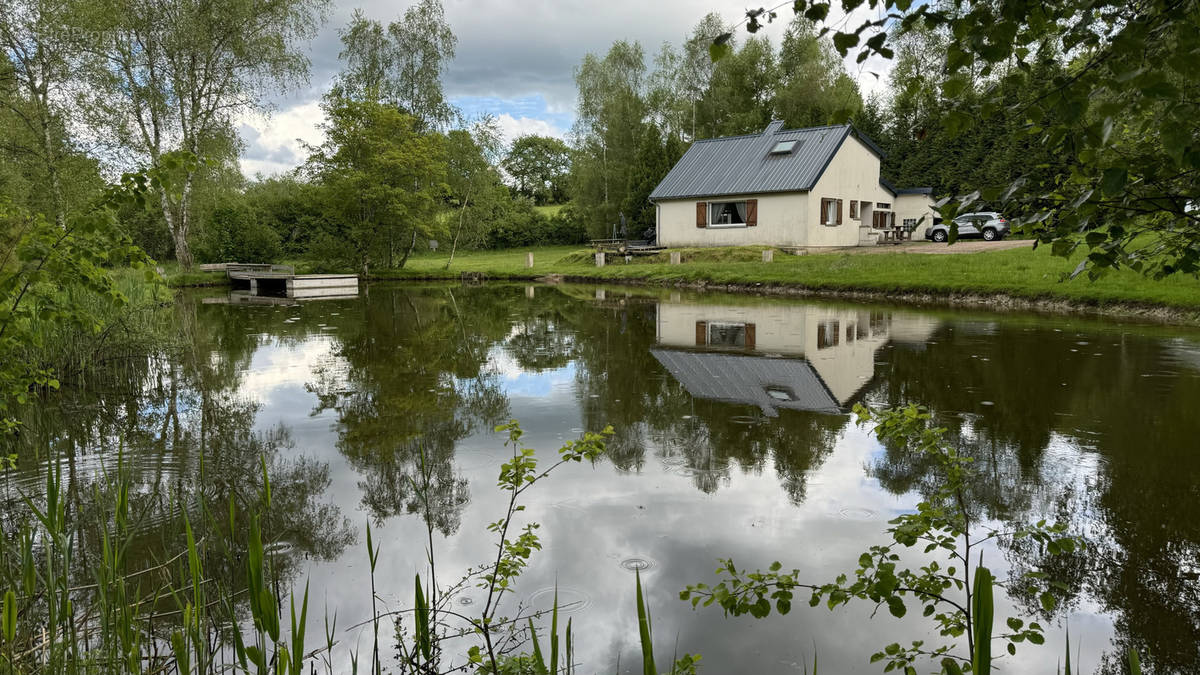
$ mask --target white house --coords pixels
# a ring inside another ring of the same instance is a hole
[[[937,216],[929,188],[895,189],[880,178],[881,149],[849,124],[784,131],[782,121],[774,121],[760,134],[696,141],[649,196],[656,207],[657,244],[670,247],[756,245],[808,247],[839,247],[876,244],[886,229],[907,225],[919,239]]]

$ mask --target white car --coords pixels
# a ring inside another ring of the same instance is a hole
[[[987,241],[1000,240],[1010,232],[1008,221],[999,212],[975,212],[960,215],[952,221],[957,224],[958,238],[969,238],[980,237]],[[940,243],[948,240],[950,229],[948,224],[938,223],[927,230],[924,237]]]

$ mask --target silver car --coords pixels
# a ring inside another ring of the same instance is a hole
[[[959,215],[953,222],[957,224],[958,238],[969,238],[980,237],[988,241],[998,240],[1009,234],[1010,230],[1007,219],[997,212],[976,212]],[[950,226],[944,223],[938,223],[928,229],[925,234],[926,239],[930,239],[936,242],[946,242],[949,238]]]

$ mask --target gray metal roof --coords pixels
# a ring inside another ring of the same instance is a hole
[[[774,417],[780,408],[838,414],[842,412],[838,402],[808,361],[804,360],[652,348],[651,353],[684,387],[694,397],[724,402],[753,405],[759,407],[766,415]]]
[[[781,122],[775,121],[761,134],[728,137],[696,141],[649,196],[651,200],[675,199],[761,193],[806,191],[812,189],[848,135],[853,134],[879,156],[883,154],[870,140],[856,132],[850,124],[783,131]],[[770,154],[776,143],[786,140],[799,141],[791,153],[784,154]]]

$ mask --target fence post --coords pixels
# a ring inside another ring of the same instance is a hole
[[[597,252],[595,255],[595,264],[597,267],[601,267],[605,266],[605,252]]]
[[[681,253],[678,251],[673,251],[669,253],[670,265],[677,265],[681,264]]]
[[[525,264],[526,268],[532,268],[534,265],[534,255],[532,252],[528,252],[526,256],[526,260]]]
[[[767,249],[762,252],[762,261],[765,263],[771,263],[773,260],[773,249]]]

